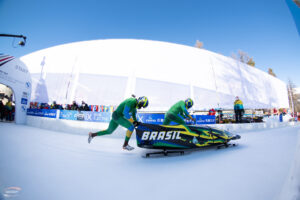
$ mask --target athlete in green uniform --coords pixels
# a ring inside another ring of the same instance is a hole
[[[110,134],[114,132],[116,128],[120,125],[128,129],[126,133],[126,135],[125,140],[123,145],[123,149],[128,150],[133,150],[134,148],[128,145],[131,135],[134,129],[134,125],[138,124],[136,117],[136,113],[137,109],[145,108],[148,106],[149,102],[147,98],[148,97],[142,96],[137,99],[132,97],[125,100],[121,103],[113,113],[112,115],[112,119],[109,124],[108,128],[105,130],[93,133],[91,132],[89,133],[88,142],[89,144],[93,138],[97,136],[100,136]],[[130,119],[132,115],[133,123],[131,119]]]
[[[165,115],[165,119],[164,120],[163,125],[169,125],[172,121],[178,124],[185,124],[184,120],[181,118],[188,118],[194,121],[196,120],[189,114],[187,110],[193,106],[193,100],[189,98],[184,101],[182,100],[173,105],[167,112]]]

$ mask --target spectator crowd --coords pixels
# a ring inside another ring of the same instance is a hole
[[[89,105],[83,100],[80,105],[75,101],[72,102],[72,104],[58,104],[54,100],[52,104],[44,103],[30,102],[30,109],[48,109],[69,110],[82,111],[105,112],[113,112],[115,108],[114,106],[96,105]],[[216,117],[216,123],[244,123],[248,120],[243,116],[245,112],[242,101],[237,97],[234,103],[234,116],[235,120],[233,121],[227,119],[228,117],[224,119],[223,110],[219,108],[217,109],[212,108],[208,111],[208,115]],[[15,113],[15,104],[11,97],[5,96],[0,98],[0,121],[14,121]],[[270,116],[271,112],[274,115],[278,115],[282,114],[284,115],[287,113],[286,109],[278,109],[274,108],[269,112],[264,112],[265,115]],[[298,117],[300,121],[300,114]],[[297,114],[294,115],[297,117]]]
[[[85,111],[104,112],[113,112],[114,108],[113,106],[95,105],[88,105],[86,102],[82,101],[80,106],[78,103],[77,105],[76,101],[73,101],[72,104],[57,104],[56,101],[53,101],[53,103],[49,105],[48,103],[42,103],[34,102],[30,102],[30,109],[51,109],[68,110]]]
[[[12,99],[6,96],[4,98],[0,99],[0,120],[3,121],[14,121],[15,105],[15,104],[12,100]]]

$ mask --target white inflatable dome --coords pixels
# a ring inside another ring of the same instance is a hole
[[[88,104],[101,105],[117,105],[124,99],[134,94],[138,96],[148,96],[150,103],[148,110],[153,111],[165,111],[176,101],[190,97],[195,101],[194,110],[200,110],[214,108],[232,109],[235,97],[239,96],[244,103],[245,108],[257,108],[288,107],[288,99],[286,86],[284,82],[262,71],[227,57],[202,49],[182,45],[156,41],[128,39],[107,39],[72,43],[53,47],[35,52],[20,58],[27,66],[32,76],[32,101],[45,102],[51,102],[55,100],[59,103],[70,103],[74,100],[78,101],[85,100]]]

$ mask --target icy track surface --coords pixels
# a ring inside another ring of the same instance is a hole
[[[51,131],[20,125],[0,123],[0,190],[2,194],[0,199],[47,200],[117,200],[123,199],[138,200],[168,199],[243,200],[269,200],[276,199],[281,192],[295,158],[299,126],[280,128],[261,131],[254,131],[242,133],[242,138],[236,142],[238,146],[225,149],[210,149],[188,152],[182,156],[143,158],[144,154],[149,151],[137,147],[135,139],[130,140],[130,144],[136,148],[133,152],[126,152],[121,149],[123,139],[106,136],[96,138],[88,145],[86,136]],[[21,189],[12,195],[2,193],[9,187],[17,187]]]

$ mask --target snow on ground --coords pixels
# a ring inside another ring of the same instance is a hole
[[[254,130],[241,133],[242,138],[237,141],[238,146],[225,149],[207,149],[187,152],[184,156],[179,156],[144,158],[144,154],[150,151],[136,147],[136,142],[134,138],[130,142],[136,149],[130,153],[121,149],[123,139],[109,136],[98,137],[93,140],[91,144],[87,144],[87,136],[46,130],[33,127],[8,123],[0,123],[0,192],[9,187],[18,187],[22,189],[17,196],[8,198],[7,199],[38,200],[80,200],[84,199],[93,200],[106,199],[104,200],[130,199],[134,200],[170,199],[241,200],[269,200],[276,199],[280,196],[290,174],[290,170],[295,160],[299,130],[299,125],[263,130]],[[5,199],[5,195],[0,198]]]

